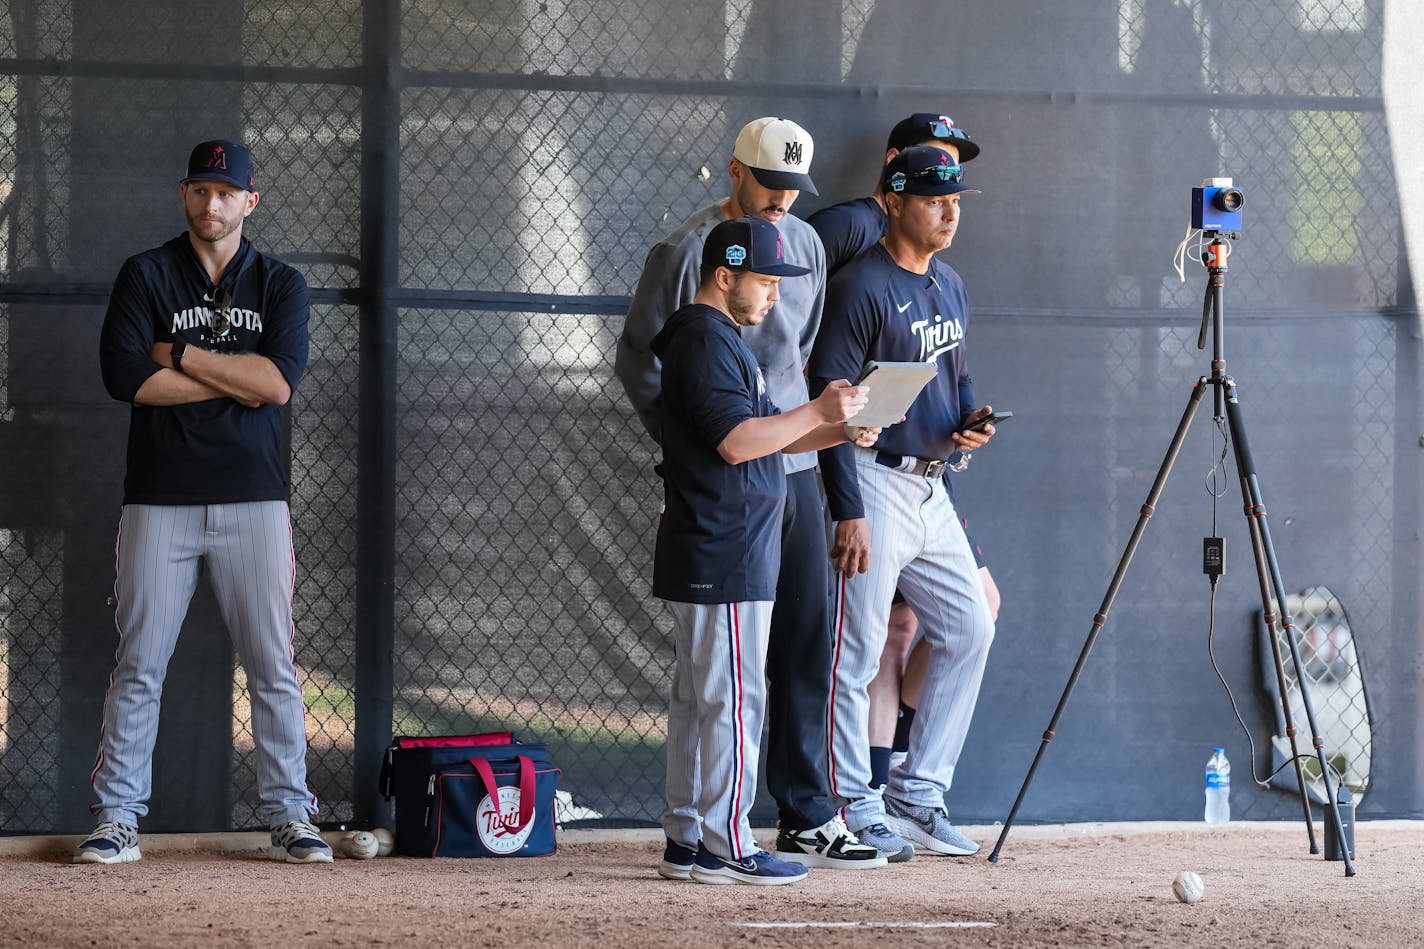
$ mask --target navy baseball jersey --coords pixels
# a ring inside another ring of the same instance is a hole
[[[863,197],[821,209],[807,218],[807,223],[814,229],[824,245],[828,276],[833,276],[846,264],[879,242],[888,229],[888,219],[874,197]]]
[[[878,438],[878,451],[927,459],[947,459],[958,450],[950,436],[975,406],[966,363],[965,341],[968,319],[968,300],[961,278],[951,267],[932,257],[927,274],[915,274],[900,267],[882,245],[878,244],[842,268],[830,282],[824,318],[808,367],[813,392],[818,394],[832,379],[856,379],[867,361],[934,362],[939,372],[911,405],[905,422],[887,428]],[[838,521],[864,515],[850,458],[854,449],[847,444],[820,453],[832,518]]]
[[[786,477],[779,452],[732,466],[716,450],[729,433],[746,419],[777,414],[755,358],[730,317],[707,305],[691,304],[678,310],[652,340],[652,350],[662,362],[661,428],[666,509],[659,524],[654,565],[654,595],[666,600],[707,604],[775,600]]]
[[[127,259],[115,281],[101,333],[101,368],[105,386],[112,398],[132,403],[124,503],[176,505],[287,500],[290,481],[283,451],[282,408],[269,403],[252,409],[226,397],[176,406],[142,406],[132,402],[143,383],[162,368],[150,358],[153,344],[184,339],[190,346],[228,354],[257,353],[273,361],[294,392],[308,359],[308,288],[300,272],[258,251],[244,238],[218,286],[213,285],[185,233],[157,248]],[[232,304],[224,312],[219,305],[226,299]]]

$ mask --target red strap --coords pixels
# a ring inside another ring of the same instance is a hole
[[[399,748],[404,749],[415,748],[489,746],[509,744],[513,742],[512,732],[494,732],[464,736],[408,737],[401,737],[396,740]]]
[[[520,797],[518,823],[513,826],[505,824],[510,833],[520,833],[533,819],[535,788],[535,770],[532,758],[520,755],[518,759],[520,767],[519,788]],[[481,757],[468,759],[485,785],[487,791],[503,821],[503,816],[496,780],[488,759]]]

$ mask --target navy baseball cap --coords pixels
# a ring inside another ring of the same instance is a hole
[[[799,276],[811,273],[810,269],[786,262],[783,242],[779,231],[772,223],[760,218],[737,218],[718,223],[708,235],[703,246],[702,261],[703,267],[726,267],[737,272],[747,272],[784,277]]]
[[[245,191],[255,191],[252,154],[242,145],[226,140],[212,140],[197,145],[190,154],[187,175],[181,182],[186,183],[196,180],[211,180],[224,182]]]
[[[887,149],[902,150],[911,146],[919,145],[931,139],[936,139],[956,146],[961,163],[969,161],[980,155],[980,147],[970,139],[965,131],[957,127],[948,115],[925,113],[914,113],[897,124],[892,130],[887,141]]]
[[[961,164],[956,164],[948,152],[933,146],[911,146],[901,151],[885,166],[882,177],[882,187],[886,193],[909,194],[927,196],[941,196],[967,192],[979,193],[963,183],[963,170]]]

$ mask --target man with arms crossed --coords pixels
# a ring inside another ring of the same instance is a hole
[[[195,147],[179,191],[190,229],[184,235],[126,261],[115,283],[101,333],[101,365],[105,386],[114,399],[131,403],[125,486],[117,549],[117,663],[105,701],[98,759],[92,778],[100,823],[73,855],[79,863],[119,863],[140,860],[137,823],[146,812],[164,674],[204,562],[233,646],[248,676],[261,813],[271,827],[270,857],[293,863],[331,862],[332,853],[310,821],[318,805],[306,787],[305,707],[292,656],[294,573],[282,412],[304,371],[308,355],[308,288],[300,273],[255,249],[242,235],[243,224],[258,204],[250,152],[241,145],[219,139]]]

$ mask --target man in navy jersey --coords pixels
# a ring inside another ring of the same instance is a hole
[[[897,589],[892,606],[885,649],[876,675],[870,685],[869,738],[873,787],[885,786],[891,766],[903,760],[908,747],[908,737],[919,703],[929,659],[928,645],[922,640],[912,649],[919,620]],[[876,244],[886,231],[884,188],[879,174],[873,194],[821,209],[807,219],[826,247],[828,276],[834,276],[843,265]],[[887,139],[884,163],[890,162],[902,149],[916,145],[937,146],[949,154],[961,165],[979,156],[980,146],[946,114],[914,113],[895,125]],[[993,618],[997,619],[1001,596],[980,549],[971,536],[971,546]],[[964,183],[962,168],[959,193],[976,193]]]
[[[659,874],[704,883],[787,884],[806,878],[805,866],[763,852],[752,837],[747,819],[755,795],[758,754],[766,704],[766,658],[781,552],[782,511],[788,490],[780,453],[805,452],[847,442],[845,422],[866,403],[866,390],[841,380],[828,381],[819,397],[781,413],[769,397],[763,374],[741,331],[761,324],[778,298],[781,278],[804,278],[811,270],[790,263],[777,227],[758,217],[720,222],[708,232],[702,246],[699,288],[692,302],[674,311],[649,344],[661,363],[660,425],[666,509],[658,527],[653,593],[668,602],[675,621],[677,663],[673,689],[692,710],[689,716],[670,716],[668,747],[686,747],[700,764],[700,782],[691,815],[670,806],[667,845]],[[865,429],[855,443],[869,447],[879,430]],[[858,865],[881,866],[886,860],[874,850]]]
[[[841,269],[829,286],[825,316],[808,368],[814,392],[834,378],[856,377],[867,360],[934,362],[939,372],[910,408],[905,422],[886,431],[875,451],[843,447],[822,453],[822,469],[835,530],[832,559],[841,576],[836,607],[836,654],[830,728],[830,782],[851,830],[884,852],[902,854],[912,843],[939,853],[968,855],[979,848],[952,826],[943,805],[973,711],[994,627],[973,555],[942,475],[950,457],[983,446],[994,433],[991,425],[974,432],[964,426],[990,414],[989,405],[976,411],[966,362],[967,298],[960,276],[933,255],[951,244],[959,220],[960,166],[946,150],[917,145],[900,152],[883,170],[887,232],[880,242]],[[868,686],[879,664],[896,583],[917,615],[931,651],[929,672],[906,758],[882,792],[872,786],[867,746]]]
[[[649,436],[661,444],[661,362],[650,344],[671,314],[692,301],[698,290],[703,242],[714,226],[733,217],[758,217],[776,226],[788,261],[811,271],[805,279],[790,280],[763,322],[745,328],[744,340],[757,358],[773,402],[787,411],[808,401],[804,368],[820,321],[825,287],[825,254],[815,231],[789,211],[803,189],[815,193],[809,173],[814,152],[811,136],[793,121],[767,116],[749,122],[738,134],[728,166],[731,195],[696,211],[649,252],[616,347],[615,371]],[[777,803],[780,828],[776,849],[781,856],[808,866],[857,869],[878,858],[874,848],[861,847],[838,820],[826,787],[826,717],[830,689],[831,631],[825,512],[812,454],[785,454],[780,459],[787,473],[778,581],[767,662],[769,716],[766,786]],[[669,836],[667,875],[681,879],[688,874],[697,840],[694,802],[698,796],[699,764],[691,748],[668,744],[668,810],[662,819]],[[668,716],[675,720],[692,714],[686,700],[675,691]]]
[[[98,758],[92,777],[99,824],[73,855],[75,863],[120,863],[140,860],[137,825],[146,812],[164,675],[203,564],[231,639],[246,673],[251,702],[261,814],[271,828],[270,857],[292,863],[330,862],[333,855],[310,820],[318,805],[306,787],[305,706],[293,659],[292,599],[295,570],[288,505],[289,483],[282,408],[290,400],[307,364],[309,293],[299,272],[259,252],[242,236],[243,224],[259,203],[250,151],[239,144],[219,139],[195,146],[179,191],[189,230],[161,246],[128,259],[117,276],[101,332],[100,359],[104,383],[112,398],[131,404],[126,474],[117,548],[116,610],[117,662],[105,700]]]

